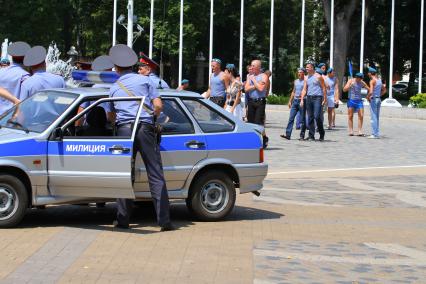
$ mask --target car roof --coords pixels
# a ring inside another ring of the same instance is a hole
[[[85,97],[108,95],[110,91],[106,88],[97,88],[85,87],[81,87],[79,88],[54,89],[52,89],[46,90],[49,91],[49,90],[60,91],[76,94]],[[185,91],[179,91],[172,89],[159,89],[159,94],[164,97],[168,97],[199,98],[203,98],[201,95],[195,92]]]

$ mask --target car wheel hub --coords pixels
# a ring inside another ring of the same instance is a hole
[[[17,209],[18,201],[16,196],[13,192],[13,191],[8,188],[2,187],[0,187],[0,220],[3,220],[8,218],[12,215],[14,214]]]
[[[223,210],[226,206],[228,202],[229,198],[225,186],[217,182],[210,182],[203,187],[201,191],[201,195],[200,196],[202,205],[204,209],[211,213],[217,213]]]

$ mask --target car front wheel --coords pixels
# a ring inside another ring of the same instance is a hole
[[[28,203],[28,195],[24,185],[19,179],[14,176],[10,175],[0,175],[0,227],[6,228],[9,227],[13,227],[20,223],[24,216],[25,215]]]
[[[232,210],[234,206],[236,197],[235,188],[233,182],[229,176],[223,172],[219,171],[210,171],[199,176],[194,182],[191,187],[189,196],[187,200],[187,205],[190,210],[198,219],[206,221],[214,221],[222,219],[228,215]]]

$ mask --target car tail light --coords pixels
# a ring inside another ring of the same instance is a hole
[[[259,163],[263,163],[264,161],[264,149],[262,148],[260,148],[259,155]]]

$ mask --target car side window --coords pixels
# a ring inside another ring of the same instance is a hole
[[[197,99],[183,99],[184,103],[188,109],[197,121],[199,125],[203,132],[208,133],[226,132],[230,132],[234,130],[235,124],[217,111],[203,103]]]
[[[192,123],[182,109],[174,99],[163,99],[163,110],[159,117],[157,118],[157,122],[161,124],[162,128],[162,134],[165,135],[190,134],[195,133],[194,128]]]

